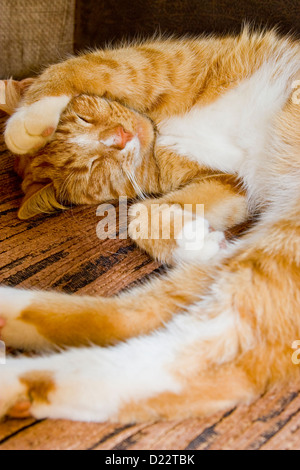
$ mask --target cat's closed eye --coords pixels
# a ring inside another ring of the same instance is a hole
[[[92,118],[80,115],[81,114],[76,113],[76,116],[82,121],[88,124],[93,124],[94,122],[94,120]]]

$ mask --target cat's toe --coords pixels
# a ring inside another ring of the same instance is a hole
[[[46,139],[40,135],[31,135],[26,127],[26,110],[21,109],[12,116],[8,122],[5,133],[5,141],[7,146],[13,153],[18,154],[24,154],[29,153],[42,147],[46,143]]]
[[[8,364],[4,365],[0,365],[0,420],[7,416],[19,418],[29,417],[30,413],[30,401],[25,387],[18,378],[17,371]]]
[[[7,417],[15,419],[25,419],[31,417],[31,411],[30,413],[31,407],[31,403],[29,399],[25,400],[23,400],[19,401],[8,410],[6,414]]]
[[[4,286],[0,286],[0,317],[3,321],[7,322],[9,320],[16,319],[22,311],[28,307],[34,297],[34,292],[32,291],[17,289],[9,287]]]
[[[67,105],[70,99],[68,96],[63,96],[59,97],[51,97],[45,98],[31,105],[20,107],[12,116],[8,121],[5,132],[5,141],[8,148],[15,154],[26,154],[36,151],[45,145],[51,138],[57,127],[61,113]]]
[[[182,261],[189,262],[211,263],[215,261],[218,261],[228,246],[224,233],[220,231],[216,231],[211,228],[207,220],[201,217],[196,218],[196,219],[185,224],[182,231],[177,238],[177,248],[174,253],[174,259],[178,262]]]

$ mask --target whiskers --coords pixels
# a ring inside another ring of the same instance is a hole
[[[124,169],[125,173],[135,191],[140,199],[145,200],[147,197],[139,185],[136,179],[136,177],[130,170]]]

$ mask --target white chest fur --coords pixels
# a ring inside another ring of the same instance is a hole
[[[172,147],[177,153],[197,161],[201,164],[217,170],[232,173],[243,173],[243,163],[250,160],[254,162],[263,155],[273,117],[283,106],[287,99],[290,92],[289,82],[291,78],[291,63],[274,80],[274,72],[279,66],[271,62],[267,63],[253,75],[239,84],[232,90],[223,95],[215,102],[204,107],[195,106],[185,115],[172,117],[160,123],[158,127],[160,133],[158,144],[164,146]]]

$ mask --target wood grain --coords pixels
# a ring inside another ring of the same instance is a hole
[[[95,207],[80,207],[64,213],[39,217],[31,221],[22,222],[17,219],[17,211],[22,197],[19,180],[13,171],[13,157],[5,148],[2,137],[0,139],[0,283],[11,286],[44,288],[67,292],[110,295],[144,278],[160,267],[127,240],[112,240],[100,241],[96,235],[97,220]],[[195,450],[247,449],[252,450],[287,449],[300,450],[300,382],[280,389],[275,388],[249,407],[245,406],[204,419],[193,419],[181,421],[147,423],[129,426],[61,421],[10,420],[0,424],[0,450],[44,450],[48,449],[135,450],[139,449],[174,450],[186,449]],[[5,119],[0,117],[0,134],[2,134]]]

